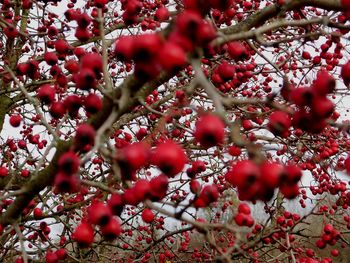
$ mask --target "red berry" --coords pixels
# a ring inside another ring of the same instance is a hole
[[[158,145],[153,153],[151,158],[153,164],[157,166],[162,172],[171,177],[173,177],[177,174],[181,172],[187,160],[187,158],[183,148],[171,140],[162,143]]]
[[[93,243],[94,239],[94,231],[90,224],[84,222],[77,226],[77,227],[72,235],[73,239],[81,246],[86,247],[90,246]]]
[[[46,52],[44,55],[44,59],[47,64],[51,66],[56,65],[58,61],[58,58],[55,52]]]
[[[174,43],[170,42],[166,42],[168,43],[164,44],[159,53],[158,58],[159,63],[160,63],[164,70],[172,72],[182,68],[186,63],[187,59],[186,54],[182,48],[178,45]]]
[[[78,73],[74,75],[74,80],[78,89],[85,90],[89,91],[91,89],[95,89],[97,85],[96,76],[95,71],[94,73],[93,69],[87,68],[82,68]]]
[[[119,59],[123,61],[129,61],[132,59],[134,52],[133,43],[134,45],[134,37],[132,36],[122,36],[118,39],[117,40],[115,46],[115,54],[117,57]]]
[[[317,77],[313,83],[312,87],[319,95],[324,96],[333,92],[335,88],[336,84],[336,82],[333,76],[328,73],[328,71],[324,70],[320,70],[317,75]]]
[[[58,53],[63,54],[67,54],[70,48],[70,47],[67,41],[63,39],[58,39],[55,43],[55,48]]]
[[[68,255],[66,249],[62,248],[58,249],[55,253],[57,256],[59,260],[64,260],[66,259]]]
[[[243,189],[249,186],[255,182],[260,178],[260,173],[259,168],[253,161],[249,160],[241,160],[243,161],[239,161],[231,167],[230,171],[225,176],[226,180],[234,186],[236,186]]]
[[[238,212],[241,213],[248,215],[251,213],[251,210],[248,204],[246,203],[240,203],[238,207]]]
[[[34,218],[36,219],[40,219],[43,215],[43,213],[41,209],[39,208],[35,208],[33,212]]]
[[[139,179],[135,184],[133,188],[134,190],[136,199],[140,202],[144,201],[146,199],[150,196],[151,190],[151,186],[149,181],[145,179]]]
[[[196,122],[196,126],[194,134],[195,139],[199,142],[202,147],[207,148],[218,145],[223,144],[225,136],[225,127],[224,123],[218,116],[211,114],[207,114],[202,116],[201,116],[199,120]]]
[[[10,122],[11,126],[15,127],[19,127],[21,123],[22,119],[23,118],[19,115],[17,114],[13,114],[15,115],[11,115],[9,122]]]
[[[46,261],[44,262],[49,263],[57,263],[59,260],[58,255],[57,257],[56,253],[53,252],[49,250],[49,251],[46,252],[46,256],[45,257]]]
[[[192,193],[197,195],[197,193],[198,195],[201,189],[201,187],[200,183],[196,180],[191,180],[190,185],[190,189]]]
[[[1,168],[0,166],[0,177],[6,177],[10,174],[9,173],[7,168],[2,166]]]
[[[57,101],[59,102],[53,102],[49,110],[50,113],[53,118],[58,119],[63,117],[66,111],[66,108],[63,102]]]
[[[142,220],[146,223],[152,223],[155,217],[154,212],[153,214],[152,210],[145,208],[142,213]]]
[[[270,131],[274,134],[283,137],[287,137],[289,133],[289,128],[290,128],[292,124],[290,116],[286,113],[282,111],[274,111],[269,117],[269,122],[267,126]]]
[[[58,165],[59,169],[69,175],[70,174],[72,174],[77,173],[80,165],[80,160],[76,153],[70,151],[65,153],[59,158],[58,163]]]
[[[342,77],[344,82],[346,86],[350,83],[350,61],[348,62],[342,66],[341,71],[341,77]]]
[[[120,215],[122,212],[124,207],[124,203],[123,196],[119,194],[113,194],[110,198],[107,203],[111,210],[114,215],[116,215],[120,216]]]
[[[159,51],[161,50],[162,46],[162,41],[159,35],[155,33],[156,34],[148,34],[140,35],[136,36],[133,42],[133,59],[137,61],[147,62],[155,58]]]
[[[85,98],[84,103],[84,105],[87,112],[91,114],[94,114],[98,112],[102,109],[103,105],[102,100],[99,96],[93,93],[91,93]]]
[[[94,129],[91,125],[87,124],[83,124],[79,125],[76,131],[75,139],[75,143],[78,148],[81,149],[88,145],[91,146],[93,146],[95,142],[95,135],[96,133]]]
[[[270,189],[274,189],[278,187],[280,184],[282,177],[284,173],[284,167],[280,164],[279,163],[266,161],[260,166],[261,180],[263,184],[263,185]]]
[[[151,198],[152,200],[157,201],[163,199],[166,195],[168,189],[169,181],[167,176],[163,175],[159,175],[159,176],[152,178],[150,181],[151,193],[150,191]]]
[[[156,12],[154,18],[156,21],[163,22],[168,20],[169,18],[169,13],[168,9],[164,7],[160,7]]]
[[[83,69],[87,68],[93,70],[95,73],[97,75],[103,71],[103,63],[101,55],[97,53],[86,53],[81,59],[80,63],[82,68]]]
[[[124,167],[127,169],[133,170],[137,170],[139,169],[146,164],[149,158],[149,149],[146,144],[145,144],[141,142],[137,143],[134,143],[129,145],[122,149],[118,157],[119,161],[122,165]]]
[[[55,90],[51,85],[47,84],[41,86],[38,90],[37,94],[39,99],[45,104],[51,104],[54,100],[56,91]]]
[[[223,61],[217,69],[218,72],[221,78],[226,81],[227,80],[229,80],[233,78],[235,73],[235,67],[227,62],[228,61]]]
[[[111,218],[108,222],[108,223],[102,226],[101,229],[102,235],[103,235],[105,239],[110,241],[115,239],[116,238],[120,235],[122,231],[121,226],[119,220],[115,218]]]
[[[240,61],[248,58],[249,56],[249,54],[245,46],[240,42],[232,42],[227,45],[227,51],[231,58],[237,61]]]
[[[87,210],[89,219],[89,221],[91,224],[100,225],[105,225],[108,223],[112,216],[112,212],[110,208],[105,204],[101,202],[93,202],[88,208]]]

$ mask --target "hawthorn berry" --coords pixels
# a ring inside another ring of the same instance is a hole
[[[90,247],[94,240],[94,231],[91,225],[85,222],[84,222],[80,224],[79,224],[73,233],[72,236],[75,242],[76,241],[80,246],[85,247]]]
[[[223,121],[217,116],[212,114],[206,114],[202,116],[201,116],[197,122],[196,121],[196,126],[194,134],[195,139],[199,142],[202,147],[207,148],[214,146],[223,144],[225,136],[225,125]]]
[[[9,172],[7,168],[3,166],[1,166],[0,169],[0,177],[7,177],[9,174]]]
[[[275,111],[269,115],[269,121],[267,127],[274,134],[283,137],[287,137],[289,133],[289,129],[292,125],[292,122],[290,116],[286,113],[282,111]]]
[[[173,141],[169,140],[159,144],[153,152],[151,156],[151,162],[159,168],[162,172],[170,177],[174,177],[174,176],[182,171],[187,160],[186,155],[182,147]]]
[[[111,209],[107,205],[102,202],[96,201],[97,202],[93,202],[87,209],[89,221],[92,224],[96,225],[100,225],[102,226],[107,224],[111,218],[112,217],[112,213]]]
[[[41,86],[38,90],[37,94],[39,99],[45,104],[51,104],[54,100],[56,92],[54,88],[50,85],[48,84],[44,84],[46,85]]]
[[[145,208],[142,212],[142,220],[146,223],[152,223],[155,217],[154,213],[152,212],[153,211],[147,208]]]
[[[72,152],[74,151],[70,151],[68,152],[67,152],[62,155],[61,156],[58,161],[58,165],[59,169],[69,175],[76,173],[78,171],[80,164],[80,160],[76,153]]]
[[[87,124],[82,124],[78,126],[76,132],[75,139],[74,139],[76,147],[80,149],[84,148],[86,146],[93,146],[95,142],[95,136],[96,132],[94,128],[91,125]]]
[[[22,121],[22,117],[21,116],[17,114],[14,114],[10,116],[10,120],[9,121],[11,125],[11,126],[15,127],[19,127]]]
[[[98,112],[102,109],[103,105],[102,100],[99,96],[93,93],[90,93],[84,100],[84,106],[86,111],[91,114],[94,114]]]
[[[113,217],[108,221],[108,223],[102,226],[101,227],[101,232],[104,238],[107,240],[111,241],[115,239],[121,234],[122,230],[119,220]]]

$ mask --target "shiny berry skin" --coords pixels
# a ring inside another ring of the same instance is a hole
[[[134,143],[127,146],[122,149],[121,150],[117,158],[124,168],[125,165],[127,169],[133,170],[137,170],[139,169],[143,166],[147,164],[150,152],[149,153],[149,148],[145,143],[139,142],[138,143]]]
[[[59,260],[64,260],[66,259],[68,255],[66,249],[62,248],[58,249],[55,253],[57,256]]]
[[[74,35],[76,38],[82,42],[88,41],[91,37],[92,35],[90,31],[88,29],[77,27]]]
[[[196,126],[194,134],[195,139],[198,141],[203,148],[208,148],[219,145],[223,144],[225,137],[225,127],[224,123],[218,116],[211,114],[207,114],[202,116],[201,116],[197,122],[196,121]]]
[[[110,241],[115,239],[116,238],[120,235],[122,231],[121,226],[119,220],[115,218],[111,218],[108,222],[108,223],[102,226],[101,229],[102,234],[105,239]]]
[[[248,215],[251,213],[251,210],[248,204],[246,203],[240,203],[238,207],[238,212],[241,213]]]
[[[193,194],[199,194],[201,189],[201,185],[200,185],[199,181],[195,180],[191,180],[190,183],[190,189]]]
[[[41,209],[39,208],[35,208],[33,211],[34,218],[37,219],[41,218],[43,215],[43,213]]]
[[[77,176],[67,175],[66,173],[62,172],[58,172],[55,177],[54,184],[56,193],[57,192],[62,192],[71,193],[76,192],[79,188],[79,180]]]
[[[220,76],[223,80],[229,80],[233,78],[235,73],[235,67],[227,62],[228,61],[224,61],[224,62],[220,64],[220,65],[217,69],[218,72]]]
[[[205,185],[202,189],[199,195],[199,200],[200,198],[203,203],[204,201],[205,206],[209,205],[210,203],[215,202],[218,200],[219,196],[218,188],[214,185]]]
[[[134,190],[136,199],[140,202],[144,201],[145,200],[150,197],[151,191],[151,186],[149,181],[145,179],[139,179],[135,184],[133,188]]]
[[[9,122],[10,122],[11,126],[15,127],[19,127],[21,123],[22,119],[23,118],[19,115],[17,114],[13,114],[15,115],[11,115]]]
[[[76,84],[76,87],[79,89],[88,91],[92,89],[95,89],[97,85],[96,76],[96,75],[92,69],[88,68],[83,68],[78,73],[74,75],[74,80]]]
[[[55,48],[58,53],[63,54],[67,54],[70,48],[70,47],[67,41],[63,39],[59,39],[57,40],[56,40],[55,44]]]
[[[159,35],[157,34],[143,34],[145,35],[140,35],[136,36],[133,42],[133,58],[136,62],[137,61],[147,62],[155,58],[158,53],[161,49],[162,45],[162,41]]]
[[[285,171],[282,180],[283,183],[290,184],[297,184],[300,180],[302,176],[302,172],[299,166],[291,164],[292,165],[289,165],[285,166]]]
[[[243,161],[239,161],[231,167],[230,171],[225,176],[226,180],[234,186],[236,186],[243,189],[249,186],[260,178],[260,172],[259,168],[253,161],[249,160],[241,160]]]
[[[240,42],[232,42],[227,45],[227,51],[231,58],[237,61],[241,61],[249,57],[248,51],[247,50],[245,46]]]
[[[91,245],[93,243],[94,239],[94,231],[91,225],[85,222],[84,222],[80,224],[79,224],[73,233],[72,236],[75,242],[76,241],[80,246],[84,247],[87,247]]]
[[[290,185],[284,184],[280,186],[280,191],[284,196],[284,197],[288,199],[292,199],[298,196],[299,194],[299,186],[296,184]]]
[[[55,253],[57,256],[59,260],[64,260],[66,259],[68,255],[66,249],[62,248],[58,249]]]
[[[187,160],[187,158],[183,148],[173,141],[169,140],[158,145],[152,154],[151,158],[153,164],[157,166],[162,172],[170,177],[174,177],[174,176],[182,171]]]
[[[0,177],[7,177],[9,174],[9,172],[7,168],[3,166],[1,167],[0,168]]]
[[[101,202],[94,202],[87,208],[89,221],[92,224],[96,225],[100,225],[102,226],[107,224],[111,218],[112,216],[112,212],[110,208],[105,204]]]
[[[82,105],[82,101],[80,97],[76,95],[70,95],[66,97],[64,101],[64,105],[66,109],[71,117],[76,117],[78,114],[79,110]]]
[[[146,223],[152,223],[155,217],[154,213],[152,212],[153,211],[147,208],[145,208],[142,212],[142,220]]]
[[[168,9],[164,7],[160,7],[156,12],[154,18],[156,21],[163,22],[168,20],[169,18],[169,13]]]
[[[158,60],[164,70],[171,72],[176,71],[186,65],[187,58],[186,54],[182,48],[178,45],[174,43],[170,42],[165,43],[159,53]]]
[[[178,15],[176,21],[176,27],[180,34],[189,38],[193,40],[195,40],[195,36],[196,36],[202,22],[202,19],[200,15],[196,12],[188,10],[189,11],[186,10]]]
[[[241,150],[242,149],[234,145],[233,145],[229,147],[228,148],[228,153],[232,156],[240,156],[242,152]]]

